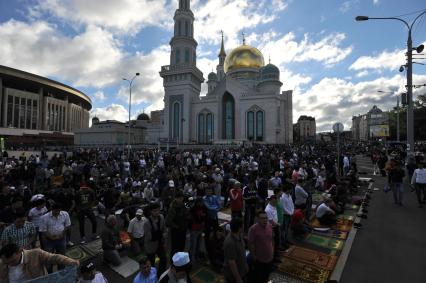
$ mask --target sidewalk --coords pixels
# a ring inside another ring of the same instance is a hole
[[[415,193],[410,193],[410,189],[406,187],[405,194],[404,207],[400,207],[394,204],[391,192],[385,194],[382,190],[386,182],[386,178],[372,175],[372,165],[370,170],[361,170],[369,173],[365,177],[372,177],[375,182],[373,187],[381,190],[373,192],[367,220],[362,220],[363,228],[358,231],[341,278],[340,283],[365,283],[382,282],[415,283],[426,282],[426,208],[418,208]],[[358,162],[364,167],[371,163],[367,158],[358,156]]]

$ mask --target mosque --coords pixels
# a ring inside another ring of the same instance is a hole
[[[179,0],[179,6],[174,15],[174,35],[170,42],[171,47],[170,64],[161,68],[160,75],[163,79],[165,94],[164,99],[165,107],[162,114],[163,125],[162,138],[181,143],[198,143],[202,144],[235,141],[248,141],[273,144],[285,144],[292,143],[293,136],[292,129],[292,90],[281,91],[280,71],[276,66],[270,63],[265,66],[263,54],[254,47],[247,45],[243,39],[243,44],[226,55],[224,46],[223,35],[216,72],[211,72],[208,76],[207,82],[208,88],[206,95],[201,96],[201,85],[205,80],[202,73],[197,67],[197,43],[194,37],[194,15],[190,8],[190,0]]]

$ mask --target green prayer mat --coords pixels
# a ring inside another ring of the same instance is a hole
[[[75,260],[80,260],[78,261],[83,262],[93,257],[92,255],[87,252],[79,246],[75,246],[67,250],[65,254],[66,256]]]
[[[195,283],[224,283],[225,281],[222,275],[221,275],[206,267],[201,267],[201,268],[195,271],[191,276],[192,282]]]
[[[347,238],[348,234],[348,232],[336,230],[331,229],[326,231],[318,231],[314,229],[313,231],[312,229],[312,233],[317,235],[334,238],[342,240],[344,240]]]
[[[323,198],[322,194],[312,194],[312,203],[316,204],[321,202],[322,200],[323,202]]]
[[[85,251],[94,256],[96,256],[102,253],[103,253],[102,245],[102,241],[101,239],[97,239],[97,240],[92,241],[82,246],[81,246]]]
[[[359,206],[358,205],[346,204],[345,206],[345,210],[354,210],[358,211],[359,210]]]
[[[353,216],[355,217],[357,213],[357,210],[346,210],[341,214],[344,215],[349,216]]]
[[[338,215],[337,218],[340,219],[348,220],[352,221],[354,220],[354,216],[350,215],[340,214],[342,215]]]
[[[308,234],[308,235],[305,240],[306,243],[312,244],[321,247],[334,250],[341,250],[343,247],[343,242],[344,241],[333,238],[314,234]]]

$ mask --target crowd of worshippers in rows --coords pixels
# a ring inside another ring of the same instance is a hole
[[[68,248],[76,244],[71,241],[71,221],[79,222],[80,244],[101,238],[104,262],[116,266],[120,265],[123,251],[138,255],[145,254],[140,263],[141,269],[133,282],[190,282],[190,266],[208,263],[230,282],[266,282],[275,264],[281,260],[277,254],[292,244],[291,239],[299,239],[310,230],[309,219],[316,216],[322,225],[335,224],[337,214],[342,211],[348,197],[356,188],[357,172],[355,155],[342,155],[342,173],[345,177],[338,181],[334,148],[325,146],[257,146],[248,148],[229,148],[189,151],[175,151],[145,150],[126,155],[127,151],[94,149],[74,151],[71,156],[53,155],[50,159],[44,154],[38,155],[11,157],[4,155],[0,168],[0,203],[1,245],[0,282],[22,282],[52,271],[52,265],[81,264],[63,256]],[[80,266],[85,282],[104,282],[95,280],[106,280],[102,273],[94,273],[94,266],[92,262]],[[314,191],[327,192],[329,196],[312,211],[312,195]],[[220,220],[219,213],[228,208],[232,219],[227,225]],[[35,255],[29,252],[40,253],[39,267],[31,267],[37,263],[26,261]],[[92,233],[85,230],[86,218],[91,222]],[[246,248],[250,253],[246,261]]]

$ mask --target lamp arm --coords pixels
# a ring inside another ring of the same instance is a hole
[[[404,20],[400,18],[394,17],[368,17],[368,19],[374,19],[383,20],[381,19],[397,20],[403,22],[408,29],[409,30],[411,30],[411,28],[409,24]],[[426,10],[425,11],[426,13]]]

